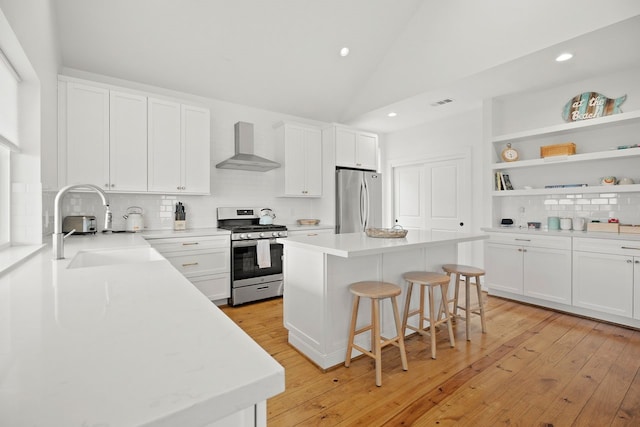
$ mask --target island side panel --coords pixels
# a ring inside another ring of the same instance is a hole
[[[317,364],[321,366],[324,342],[324,329],[327,321],[325,315],[326,294],[325,283],[325,257],[322,252],[285,245],[283,266],[284,272],[283,317],[285,327],[289,332],[289,343]]]

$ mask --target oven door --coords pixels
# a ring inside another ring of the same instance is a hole
[[[282,280],[283,276],[283,244],[276,243],[276,239],[269,239],[270,258],[271,266],[264,268],[260,268],[258,264],[257,249],[257,244],[258,240],[232,241],[232,286],[235,287],[247,286],[259,283],[278,280]]]

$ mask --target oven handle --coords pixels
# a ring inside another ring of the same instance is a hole
[[[258,240],[266,240],[264,239],[259,239],[257,240],[250,240],[236,241],[232,241],[232,247],[242,247],[257,246],[257,245]],[[268,239],[270,245],[277,244],[275,237],[274,239]]]

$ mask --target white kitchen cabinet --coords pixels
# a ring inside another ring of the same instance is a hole
[[[210,111],[206,109],[174,101],[150,97],[144,93],[92,82],[87,82],[61,76],[59,80],[59,159],[59,185],[90,183],[102,186],[108,192],[151,192],[197,194],[210,194]]]
[[[229,235],[216,235],[214,236],[183,237],[159,238],[155,239],[149,238],[148,242],[155,248],[179,271],[188,279],[208,298],[213,301],[226,299],[230,297],[230,244]]]
[[[116,191],[124,191],[142,192],[147,191],[147,98],[140,95],[116,91],[110,91],[109,118],[109,190]]]
[[[322,137],[321,130],[315,127],[291,123],[283,123],[276,127],[277,143],[276,158],[283,166],[277,170],[278,178],[277,182],[282,189],[282,195],[294,197],[320,197],[322,193]]]
[[[571,305],[571,239],[566,237],[544,236],[533,236],[525,234],[501,234],[495,233],[486,243],[486,257],[485,261],[486,279],[485,284],[490,290],[497,290],[567,305]]]
[[[183,105],[177,102],[153,98],[148,98],[148,188],[150,192],[204,194],[208,194],[210,189],[209,176],[210,159],[209,124],[209,110]]]
[[[186,193],[205,194],[210,194],[210,170],[211,166],[210,157],[210,111],[207,109],[189,105],[181,104],[181,156],[181,191]]]
[[[109,171],[109,90],[80,83],[69,82],[61,85],[60,95],[60,153],[59,182],[60,186],[71,184],[90,183],[101,186],[106,190],[110,188]]]
[[[580,307],[624,317],[640,319],[640,278],[638,274],[640,262],[640,242],[636,242],[624,240],[610,240],[587,238],[575,238],[574,243],[573,266],[573,305]]]
[[[335,145],[335,162],[336,166],[375,171],[378,169],[378,137],[376,134],[346,127],[338,125],[333,125],[323,131],[323,136],[327,135],[327,141],[332,141]]]
[[[293,229],[289,228],[288,233],[288,237],[303,236],[315,236],[323,234],[335,234],[334,228],[319,228]]]

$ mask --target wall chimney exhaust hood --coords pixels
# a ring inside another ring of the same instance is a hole
[[[235,155],[232,157],[217,164],[215,168],[244,170],[265,172],[280,167],[279,163],[261,157],[253,154],[254,146],[254,139],[253,124],[245,122],[238,122],[234,125],[235,135]]]

